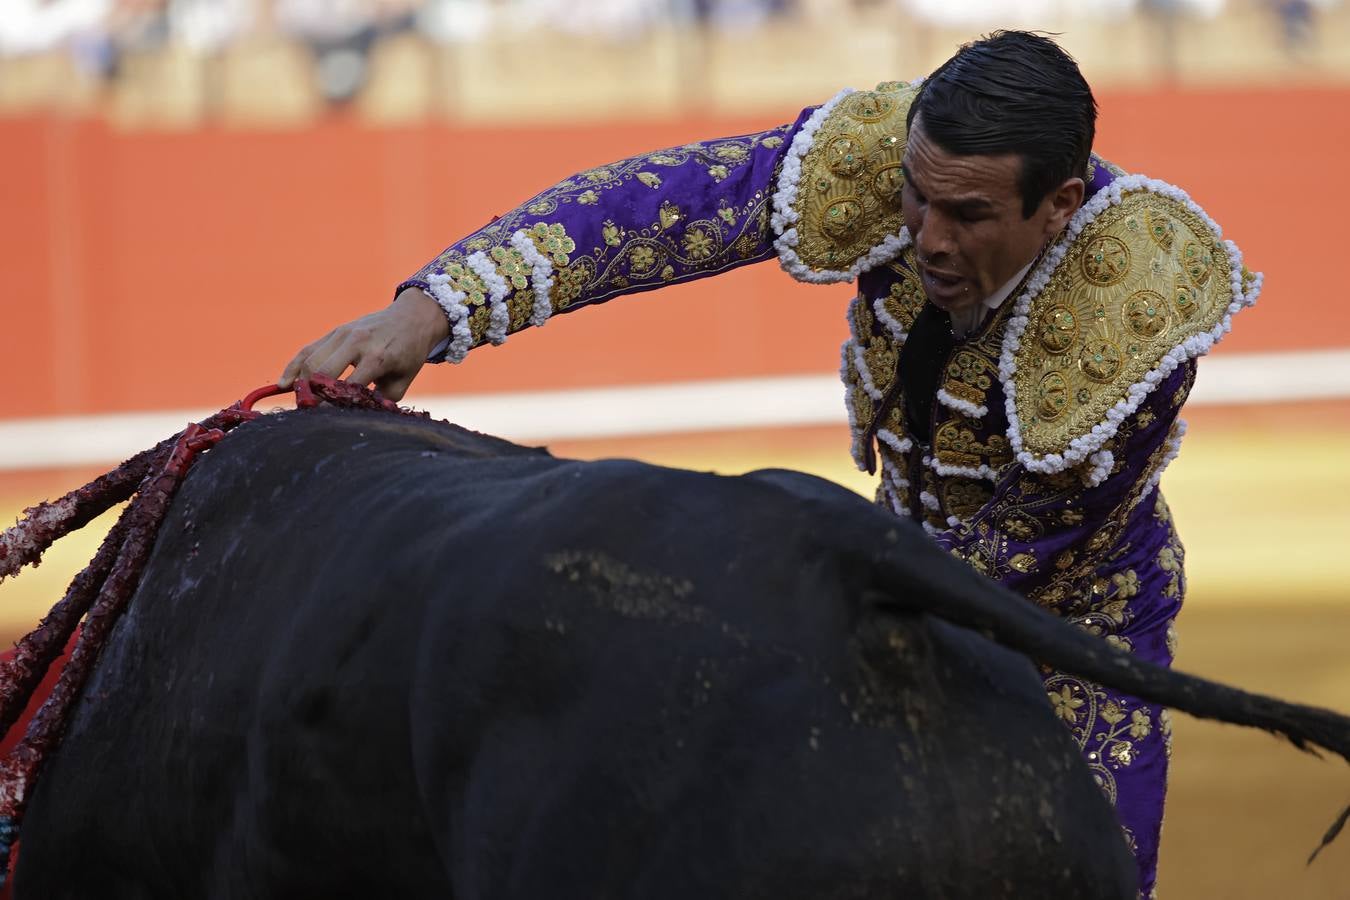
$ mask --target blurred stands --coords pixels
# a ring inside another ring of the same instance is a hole
[[[102,114],[122,127],[183,128],[209,123],[300,128],[339,108],[364,121],[389,124],[436,120],[476,123],[650,118],[788,108],[829,96],[842,85],[868,86],[882,70],[886,77],[911,77],[934,69],[962,40],[997,26],[1035,27],[1061,33],[1095,86],[1350,83],[1350,8],[1338,0],[620,0],[5,0],[0,5],[0,117],[47,111]]]

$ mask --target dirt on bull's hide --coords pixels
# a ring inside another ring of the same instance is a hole
[[[688,624],[701,624],[710,620],[710,613],[704,608],[687,600],[694,591],[693,582],[657,573],[641,572],[620,561],[601,552],[591,551],[566,551],[546,556],[544,562],[547,570],[583,586],[598,605],[624,617],[653,621],[667,621]]]

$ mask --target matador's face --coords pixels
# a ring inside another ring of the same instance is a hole
[[[914,242],[919,272],[928,300],[950,313],[970,309],[989,297],[1036,257],[1040,250],[1059,233],[1083,198],[1083,179],[1071,179],[1044,199],[1030,218],[1024,217],[1019,177],[1023,160],[1017,155],[956,155],[947,152],[924,135],[921,113],[912,123],[903,160],[905,178],[902,196],[903,217]]]

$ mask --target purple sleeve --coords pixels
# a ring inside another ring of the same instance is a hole
[[[1052,475],[1036,474],[1016,465],[998,484],[991,499],[969,520],[957,528],[936,532],[939,544],[1018,593],[1031,597],[1077,563],[1101,556],[1105,549],[1130,543],[1128,531],[1138,526],[1139,517],[1133,514],[1151,494],[1167,464],[1176,456],[1185,425],[1177,416],[1194,380],[1195,361],[1181,365],[1151,393],[1105,447],[1110,457],[1098,455],[1076,468]]]
[[[699,278],[775,256],[770,218],[778,169],[795,133],[814,109],[807,109],[795,123],[758,133],[695,143],[642,155],[585,171],[556,184],[445,250],[397,288],[419,287],[436,299],[451,322],[451,338],[431,354],[430,361],[458,361],[482,342],[501,343],[509,334],[531,325],[542,325],[550,316],[632,293]]]

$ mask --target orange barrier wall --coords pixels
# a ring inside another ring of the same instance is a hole
[[[206,130],[183,133],[118,133],[99,122],[50,118],[0,121],[0,348],[10,384],[0,395],[0,417],[222,405],[275,375],[296,348],[339,322],[386,302],[394,284],[449,242],[550,183],[580,169],[657,147],[764,128],[793,117],[795,109],[773,116],[576,127],[374,129],[338,119],[300,133]],[[1103,96],[1099,150],[1122,165],[1182,185],[1218,219],[1269,281],[1261,306],[1241,316],[1227,349],[1246,351],[1347,345],[1350,311],[1338,279],[1337,213],[1350,207],[1350,183],[1332,165],[1350,139],[1350,90],[1111,93]],[[562,317],[539,331],[478,352],[460,367],[437,367],[419,380],[417,392],[483,391],[821,371],[835,368],[848,287],[803,287],[769,263]]]

